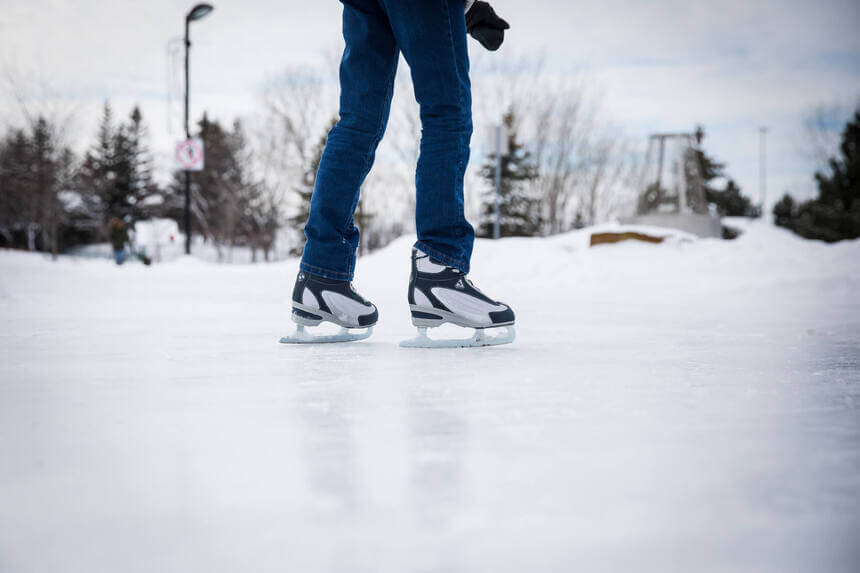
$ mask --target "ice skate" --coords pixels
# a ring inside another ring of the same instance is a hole
[[[515,316],[511,308],[505,304],[490,299],[475,287],[463,272],[438,262],[419,250],[412,249],[412,267],[408,295],[413,325],[418,328],[418,337],[400,343],[400,347],[439,348],[476,347],[500,345],[513,342],[515,338]],[[474,329],[474,333],[470,338],[456,339],[434,339],[428,336],[427,330],[447,323]]]
[[[303,272],[299,272],[295,285],[292,298],[292,319],[296,324],[296,331],[291,335],[280,338],[280,342],[294,344],[348,342],[369,338],[378,319],[378,313],[376,307],[357,293],[349,281],[330,280]],[[341,327],[339,333],[331,335],[316,334],[306,328],[319,326],[322,322],[329,322]]]

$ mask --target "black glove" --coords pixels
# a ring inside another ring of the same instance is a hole
[[[504,31],[510,28],[508,23],[497,15],[489,3],[481,0],[476,0],[465,15],[467,32],[487,49],[491,51],[496,51],[500,47],[504,40]]]

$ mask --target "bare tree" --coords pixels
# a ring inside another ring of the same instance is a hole
[[[396,76],[395,93],[386,134],[380,146],[380,157],[385,158],[389,149],[396,160],[391,166],[391,184],[400,191],[403,213],[401,217],[406,228],[412,228],[412,217],[415,207],[415,171],[419,156],[421,132],[420,108],[414,98],[412,85],[406,66],[401,66]]]
[[[538,176],[533,183],[543,200],[545,233],[554,234],[570,229],[578,212],[592,224],[611,216],[628,180],[629,162],[628,147],[621,134],[603,116],[601,107],[602,95],[594,80],[586,75],[551,71],[544,56],[539,54],[501,61],[477,59],[473,82],[477,126],[496,123],[506,105],[516,107],[519,113],[515,128],[536,162]],[[482,129],[475,130],[480,138]]]
[[[635,199],[635,189],[638,173],[638,165],[630,149],[630,144],[623,138],[613,133],[609,133],[599,138],[592,150],[586,181],[585,193],[581,197],[576,213],[584,213],[586,224],[593,225],[617,215],[619,208]]]
[[[79,115],[80,105],[60,96],[58,91],[39,73],[23,74],[13,69],[9,62],[4,62],[0,90],[10,101],[14,100],[19,123],[26,127],[18,133],[26,133],[27,151],[29,158],[28,173],[15,185],[6,185],[8,192],[24,193],[22,200],[27,206],[19,212],[26,219],[27,249],[36,250],[38,238],[41,250],[51,252],[55,259],[59,251],[60,226],[67,215],[62,195],[72,187],[73,174],[77,161],[69,146],[75,118]]]
[[[843,127],[855,109],[860,109],[860,97],[853,107],[842,103],[819,104],[808,109],[803,118],[803,126],[804,136],[801,151],[806,157],[814,162],[817,170],[825,170],[828,165],[829,159],[838,153]]]
[[[565,230],[568,207],[587,175],[587,164],[593,129],[593,117],[584,111],[585,103],[582,94],[573,90],[547,91],[540,108],[535,115],[535,128],[533,134],[533,146],[539,174],[536,183],[544,199],[546,217],[547,233],[554,234]]]
[[[8,63],[4,63],[2,85],[0,89],[8,99],[15,102],[18,114],[24,125],[30,130],[35,130],[40,117],[51,125],[55,143],[62,147],[67,147],[72,139],[72,133],[76,127],[75,118],[80,115],[82,104],[73,102],[68,98],[61,97],[56,89],[40,74],[26,74],[14,69]]]
[[[311,150],[321,123],[331,117],[330,103],[323,101],[323,79],[317,71],[307,68],[297,68],[288,70],[275,79],[267,82],[263,94],[263,100],[269,136],[280,146],[274,148],[283,162],[293,160],[299,165],[305,165],[310,158]]]
[[[308,185],[312,188],[314,178],[308,173],[317,169],[320,135],[328,132],[332,116],[337,117],[336,85],[330,81],[332,65],[336,69],[337,59],[330,55],[322,68],[291,68],[267,83],[262,93],[263,107],[255,139],[260,170],[269,187],[281,196],[290,213],[289,221],[294,230],[298,232],[305,217]],[[360,203],[355,216],[362,233],[361,253],[367,252],[384,245],[411,228],[415,204],[414,180],[420,140],[420,120],[407,68],[403,67],[399,73],[386,134],[377,152],[375,166],[362,186]],[[300,250],[302,240],[300,233],[294,232],[290,251]]]
[[[534,115],[535,108],[540,106],[541,98],[535,99],[536,95],[542,95],[537,88],[546,83],[549,77],[547,70],[547,59],[544,53],[520,55],[509,55],[505,58],[499,58],[494,55],[479,51],[472,58],[471,69],[473,92],[473,113],[478,122],[492,118],[495,124],[505,111],[513,106],[519,110],[518,123],[512,127],[520,132],[520,122],[524,122]]]
[[[315,146],[323,129],[337,110],[335,91],[325,80],[326,75],[323,71],[313,68],[302,67],[288,69],[266,83],[262,91],[262,114],[256,118],[256,128],[253,133],[256,169],[260,174],[268,195],[265,202],[271,207],[278,205],[289,211],[295,211],[299,199],[295,192],[300,187],[304,175],[314,159]]]

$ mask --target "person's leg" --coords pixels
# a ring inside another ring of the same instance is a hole
[[[416,247],[439,261],[468,273],[474,238],[474,230],[464,216],[463,181],[469,158],[469,146],[472,130],[469,64],[463,0],[381,0],[385,6],[398,45],[410,67],[416,99],[421,107],[422,135],[416,178],[416,225],[418,236]]]
[[[377,0],[343,0],[343,33],[346,45],[340,68],[340,120],[330,132],[320,163],[311,201],[309,219],[304,231],[307,239],[300,268],[308,273],[336,280],[352,280],[355,266],[355,254],[359,240],[359,232],[353,220],[361,186],[373,163],[377,146],[383,135],[388,118],[399,52],[387,17]]]

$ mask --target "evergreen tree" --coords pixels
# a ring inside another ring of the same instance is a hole
[[[780,201],[776,203],[773,209],[774,219],[774,225],[792,229],[794,219],[797,215],[796,204],[793,198],[789,195],[785,194]]]
[[[702,144],[706,134],[703,126],[699,125],[694,133],[697,145],[694,151],[696,156],[703,184],[708,188],[713,181],[724,176],[725,164],[717,161],[705,153]]]
[[[199,135],[203,142],[206,158],[203,171],[191,172],[192,206],[193,228],[197,230],[205,237],[213,241],[221,255],[220,246],[229,243],[238,222],[236,189],[234,184],[236,180],[236,162],[227,133],[217,121],[211,121],[205,113],[198,125]],[[178,189],[181,194],[184,189],[184,172],[178,171],[177,176],[179,184]]]
[[[146,200],[159,193],[152,177],[152,158],[147,143],[147,131],[140,108],[135,106],[126,122],[114,127],[112,109],[107,101],[104,106],[96,142],[87,152],[80,170],[78,181],[84,199],[92,204],[106,229],[107,222],[113,218],[119,218],[132,225],[139,220],[148,218],[149,214],[146,208]]]
[[[22,130],[17,130],[5,138],[0,147],[0,238],[3,246],[21,246],[26,245],[25,235],[26,231],[26,225],[30,211],[27,207],[32,189],[32,180],[30,166],[30,143],[27,134]]]
[[[238,215],[238,227],[234,232],[231,241],[231,245],[245,245],[251,247],[253,263],[257,261],[257,251],[262,248],[266,261],[275,242],[277,231],[281,223],[281,208],[278,200],[266,187],[262,181],[252,176],[254,160],[241,122],[237,120],[228,135],[228,141],[234,162],[233,187],[236,197],[232,204]]]
[[[309,216],[311,200],[315,185],[317,174],[329,132],[338,121],[336,116],[329,123],[324,133],[314,147],[310,163],[303,173],[300,185],[295,188],[295,193],[298,201],[295,213],[288,220],[289,225],[297,231],[297,245],[290,250],[292,255],[301,255],[305,243],[304,228]]]
[[[501,156],[501,185],[499,203],[501,237],[518,236],[535,236],[540,234],[541,224],[541,198],[528,184],[537,178],[537,169],[528,150],[518,141],[515,129],[515,114],[513,109],[509,109],[503,117],[503,122],[508,130],[508,153]],[[480,173],[487,183],[487,190],[483,193],[481,216],[477,231],[478,237],[493,237],[495,214],[495,177],[497,158],[495,154],[491,154],[481,169]]]
[[[776,224],[788,228],[804,238],[833,242],[860,237],[860,109],[858,109],[843,131],[840,149],[841,157],[829,159],[829,173],[815,173],[819,191],[818,198],[796,205],[790,196],[786,194],[773,210]]]
[[[89,209],[97,213],[106,232],[107,222],[116,217],[131,225],[150,216],[145,202],[159,192],[152,178],[152,157],[147,144],[147,131],[140,108],[135,106],[126,122],[114,126],[111,105],[105,102],[96,141],[86,154],[80,169],[77,182],[83,199]]]
[[[58,189],[56,184],[57,180],[56,149],[54,138],[48,123],[44,118],[39,117],[34,125],[31,140],[31,160],[34,186],[31,193],[29,215],[33,231],[38,230],[41,241],[41,251],[50,249],[52,253],[57,254],[56,227],[58,213],[57,198]]]
[[[64,148],[57,158],[57,183],[59,191],[58,197],[60,206],[58,236],[59,243],[64,247],[97,242],[101,236],[101,222],[91,200],[78,188],[77,172],[79,168],[78,159],[70,149]]]
[[[205,113],[198,125],[199,136],[203,141],[206,160],[202,171],[191,173],[192,215],[193,229],[212,242],[218,252],[219,260],[224,258],[223,246],[249,246],[254,250],[261,247],[266,254],[274,243],[274,234],[279,222],[280,212],[274,199],[265,193],[262,184],[252,179],[252,160],[241,124],[237,120],[229,131],[223,128],[217,120],[210,120]],[[184,202],[185,171],[176,171],[171,191],[172,214],[182,225],[182,206]]]
[[[733,179],[729,178],[724,189],[717,188],[714,184],[715,180],[726,177],[725,172],[725,164],[718,161],[706,154],[702,146],[702,142],[705,136],[705,132],[703,126],[697,126],[695,134],[697,145],[693,152],[701,177],[705,193],[705,199],[708,204],[714,207],[718,214],[722,216],[737,216],[756,217],[760,216],[760,209],[754,206],[749,198],[743,194],[740,188]]]
[[[135,106],[129,116],[127,122],[121,125],[115,139],[115,152],[117,177],[115,184],[119,196],[123,198],[125,220],[130,224],[149,217],[145,202],[157,192],[152,176],[152,158],[147,143],[147,130],[139,107]]]
[[[117,202],[112,191],[116,177],[115,138],[112,109],[107,100],[103,107],[103,111],[96,142],[86,153],[78,174],[78,186],[84,196],[92,205],[106,231],[107,223],[110,219],[118,214]]]
[[[726,186],[725,190],[721,191],[715,190],[710,188],[706,189],[706,197],[709,204],[713,205],[721,216],[739,216],[756,217],[760,216],[759,210],[752,203],[748,197],[744,196],[734,180],[729,179]]]
[[[0,245],[49,252],[56,256],[63,247],[79,242],[73,226],[76,222],[72,215],[80,203],[74,189],[73,177],[77,162],[73,152],[60,141],[56,127],[43,117],[38,117],[28,131],[17,130],[0,142]]]
[[[27,249],[47,251],[56,256],[60,252],[59,229],[63,216],[63,206],[59,200],[65,173],[64,159],[71,156],[71,152],[60,145],[54,126],[43,117],[38,117],[32,126],[27,143],[27,152],[25,158],[25,167],[29,172],[21,190],[24,194],[22,223],[26,225],[27,233]]]

